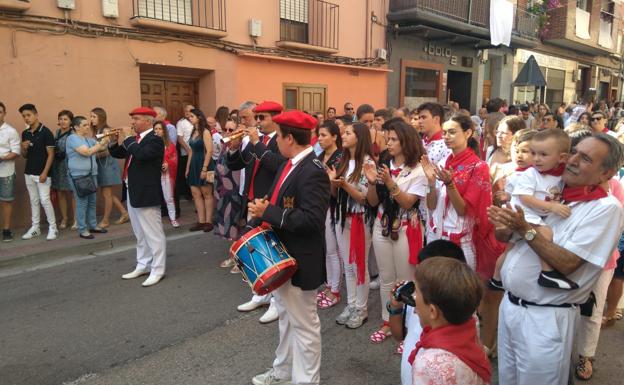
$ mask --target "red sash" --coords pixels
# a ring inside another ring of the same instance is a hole
[[[366,248],[365,233],[364,214],[360,213],[350,215],[351,219],[350,240],[349,260],[349,264],[356,263],[356,269],[357,285],[361,285],[365,283],[366,276],[365,271]]]

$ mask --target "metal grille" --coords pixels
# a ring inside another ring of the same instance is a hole
[[[194,26],[224,31],[226,30],[225,0],[133,0],[133,15],[136,17],[141,17]]]

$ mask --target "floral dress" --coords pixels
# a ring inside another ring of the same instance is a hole
[[[243,199],[239,193],[240,175],[240,171],[236,171],[230,170],[227,166],[227,151],[223,151],[219,157],[215,168],[214,189],[214,196],[216,200],[215,223],[214,233],[228,240],[236,240],[240,236]]]

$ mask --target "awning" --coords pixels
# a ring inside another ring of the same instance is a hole
[[[542,87],[547,85],[546,81],[540,69],[534,56],[531,55],[520,71],[516,79],[513,84],[513,86],[525,86]]]

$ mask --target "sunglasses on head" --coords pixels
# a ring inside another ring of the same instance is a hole
[[[263,121],[265,119],[265,115],[261,114],[257,114],[259,115],[255,115],[254,118],[256,120]]]

